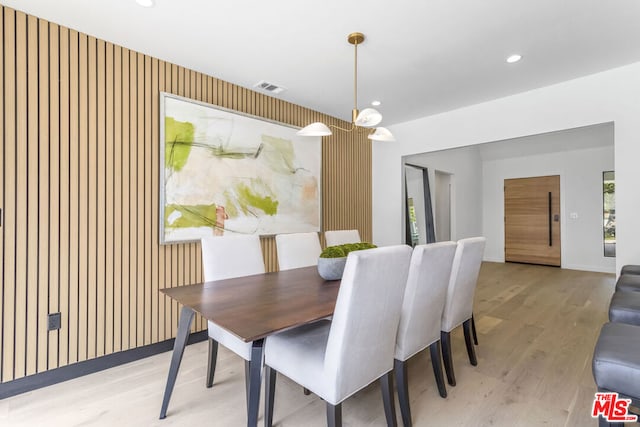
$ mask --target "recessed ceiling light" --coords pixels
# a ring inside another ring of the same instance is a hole
[[[149,8],[154,6],[154,1],[152,0],[136,0],[136,3],[141,6],[144,7]]]
[[[509,63],[514,63],[520,61],[522,58],[522,56],[518,54],[514,54],[510,56],[505,60]]]
[[[371,102],[372,107],[373,106],[377,106],[381,105],[381,102],[377,100],[375,100]]]

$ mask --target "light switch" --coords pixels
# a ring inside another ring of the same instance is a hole
[[[573,219],[577,219],[578,217],[578,213],[574,212],[571,212],[569,215],[570,218]]]

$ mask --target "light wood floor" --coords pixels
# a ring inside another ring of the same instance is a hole
[[[597,422],[589,417],[595,389],[591,373],[591,355],[600,327],[606,320],[606,311],[616,278],[612,275],[515,264],[484,263],[476,297],[475,311],[480,344],[477,348],[478,367],[469,366],[461,331],[454,332],[454,359],[458,385],[448,388],[448,399],[439,398],[433,377],[428,352],[421,352],[408,364],[414,426],[596,426]],[[159,421],[158,417],[170,356],[166,353],[143,360],[0,401],[0,426],[12,426],[241,426],[245,424],[244,369],[240,358],[221,348],[214,388],[204,388],[206,365],[206,342],[187,347],[166,420]],[[300,387],[279,375],[276,397],[274,424],[280,426],[325,426],[324,403],[315,396],[304,396]],[[375,383],[343,403],[343,417],[345,426],[385,426],[379,387]]]

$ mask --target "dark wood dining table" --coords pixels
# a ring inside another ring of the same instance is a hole
[[[318,273],[316,266],[308,267],[208,282],[159,290],[165,295],[177,301],[182,307],[160,415],[160,419],[165,418],[169,401],[174,387],[182,357],[189,335],[190,327],[196,312],[248,343],[252,342],[252,347],[249,374],[249,386],[247,412],[247,426],[257,426],[264,345],[264,339],[270,335],[322,319],[333,314],[340,284],[340,281],[325,281]]]

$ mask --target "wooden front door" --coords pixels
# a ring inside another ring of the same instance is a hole
[[[560,266],[561,262],[560,217],[560,175],[512,179],[505,179],[504,184],[505,261]]]

